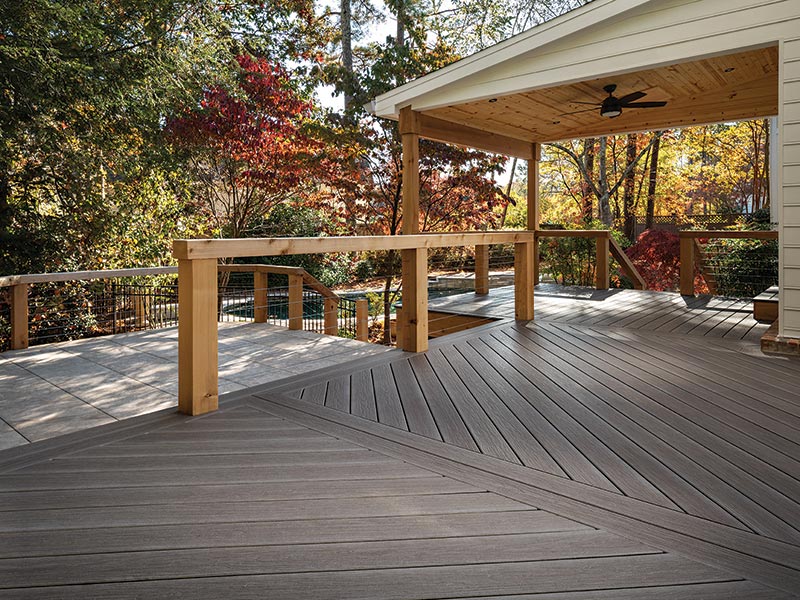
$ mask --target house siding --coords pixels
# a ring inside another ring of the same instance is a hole
[[[792,338],[800,338],[800,37],[786,38],[781,45],[781,73],[780,88],[781,122],[779,135],[783,162],[781,171],[782,205],[780,224],[781,247],[780,252],[780,272],[781,288],[779,324],[779,335]]]

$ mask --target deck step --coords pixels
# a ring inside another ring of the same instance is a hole
[[[756,321],[773,323],[778,317],[778,304],[779,290],[778,286],[773,286],[754,298],[753,303],[753,316]]]

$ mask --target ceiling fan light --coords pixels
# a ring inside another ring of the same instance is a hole
[[[610,118],[614,118],[620,116],[622,112],[621,107],[612,106],[610,107],[605,107],[601,108],[600,113],[602,117]]]

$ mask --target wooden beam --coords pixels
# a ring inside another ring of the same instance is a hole
[[[253,275],[254,281],[254,322],[259,323],[266,323],[268,320],[268,273],[261,271],[254,271]]]
[[[610,230],[551,230],[538,230],[535,234],[537,238],[610,238]]]
[[[302,275],[293,274],[289,275],[288,292],[288,328],[291,330],[302,330],[303,326],[303,280]]]
[[[419,219],[420,213],[419,198],[420,188],[419,165],[419,135],[415,132],[417,115],[409,108],[403,108],[400,114],[400,127],[402,143],[402,232],[407,235],[419,233]]]
[[[324,298],[324,333],[327,335],[331,335],[335,336],[338,335],[338,305],[339,303],[338,298]]]
[[[390,236],[374,236],[283,238],[208,239],[186,240],[174,240],[173,245],[173,256],[179,259],[289,255],[301,254],[355,252],[382,250],[402,250],[407,249],[470,246],[485,244],[508,244],[523,241],[533,241],[535,233],[526,231],[490,231]]]
[[[694,254],[695,250],[694,239],[689,236],[680,235],[680,294],[686,296],[694,296],[694,282],[695,260]]]
[[[529,141],[508,136],[431,116],[405,108],[400,111],[400,135],[414,134],[427,139],[467,147],[529,160],[534,158],[533,144]],[[414,116],[404,118],[404,112]]]
[[[369,328],[368,324],[369,310],[369,302],[366,298],[356,299],[356,339],[365,342],[369,341]],[[386,326],[390,326],[387,323]]]
[[[153,267],[151,268],[142,268],[107,270],[78,271],[17,275],[12,275],[0,277],[0,288],[20,284],[29,284],[86,280],[107,279],[123,277],[148,276],[153,275],[178,274],[178,267]]]
[[[489,252],[490,246],[486,245],[479,245],[475,247],[475,269],[474,273],[475,281],[475,294],[481,295],[485,295],[489,293]]]
[[[24,349],[29,347],[29,307],[28,303],[29,295],[29,288],[28,284],[17,284],[12,286],[10,297],[11,319],[11,349]]]
[[[532,320],[534,317],[534,287],[533,274],[534,244],[530,242],[515,243],[515,318],[518,320]]]
[[[596,237],[596,260],[595,285],[597,290],[607,290],[609,286],[610,271],[609,266],[610,240],[610,236]]]
[[[216,410],[218,406],[218,346],[217,323],[217,259],[203,259],[199,260],[179,260],[179,411],[185,414],[197,415]]]
[[[428,350],[428,326],[427,251],[423,249],[402,250],[402,322],[398,322],[398,332],[402,328],[402,334],[398,334],[402,341],[402,349],[411,352],[422,352]]]
[[[613,237],[609,237],[610,247],[611,254],[618,262],[623,272],[631,281],[635,289],[640,290],[646,290],[647,286],[645,281],[623,249],[617,243]]]

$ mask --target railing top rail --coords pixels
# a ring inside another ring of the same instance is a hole
[[[4,287],[22,284],[29,284],[102,279],[125,277],[147,276],[169,274],[178,274],[178,268],[174,266],[164,266],[162,267],[138,268],[123,269],[79,271],[13,275],[0,277],[0,287]]]
[[[207,259],[229,257],[263,256],[389,250],[410,250],[414,249],[528,242],[534,242],[534,231],[493,231],[491,232],[473,232],[384,236],[371,236],[292,238],[203,239],[199,240],[174,240],[173,245],[173,256],[179,259]]]
[[[568,230],[564,229],[558,230],[543,230],[536,230],[536,237],[541,238],[567,238],[571,237],[584,238],[610,238],[611,234],[610,230]]]
[[[778,231],[769,230],[753,231],[729,231],[707,230],[692,230],[688,231],[679,231],[680,238],[712,238],[735,239],[749,239],[778,240]]]

